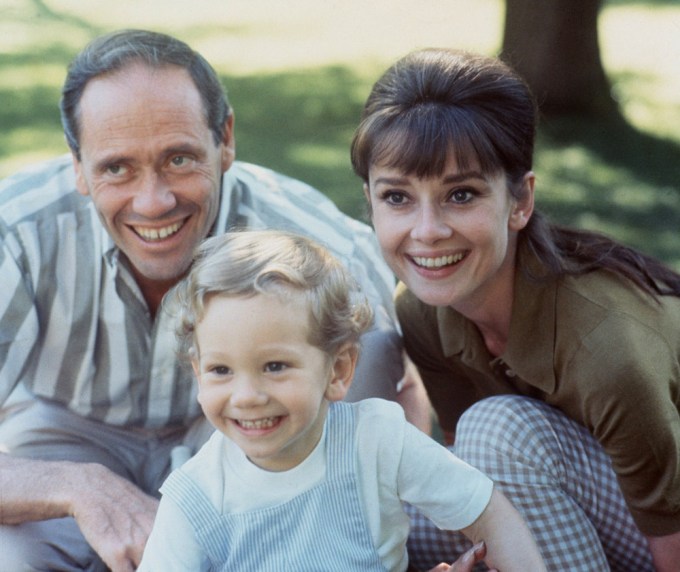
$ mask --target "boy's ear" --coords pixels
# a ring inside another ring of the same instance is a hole
[[[355,344],[347,343],[336,353],[331,366],[331,376],[325,394],[326,399],[330,401],[341,401],[346,395],[352,383],[358,357],[358,348]]]

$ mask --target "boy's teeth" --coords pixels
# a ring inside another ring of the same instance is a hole
[[[458,254],[438,257],[413,257],[413,259],[417,265],[428,268],[438,268],[454,264],[458,262],[463,258],[463,253]]]
[[[142,227],[135,227],[135,231],[143,238],[150,241],[161,240],[177,232],[182,227],[182,222],[177,222],[177,223],[158,229]]]
[[[254,420],[238,420],[239,425],[246,429],[258,429],[269,428],[273,427],[279,417],[269,417],[271,418],[266,418]]]

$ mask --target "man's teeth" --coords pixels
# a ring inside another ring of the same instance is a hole
[[[143,238],[151,241],[164,239],[176,233],[181,227],[183,223],[181,221],[174,224],[161,228],[157,228],[135,227],[135,231]]]
[[[279,417],[269,417],[271,418],[266,418],[254,420],[238,420],[239,425],[245,429],[265,429],[273,427],[276,423]]]
[[[418,266],[429,268],[439,268],[457,263],[465,256],[461,253],[458,254],[438,257],[413,257],[413,259]]]

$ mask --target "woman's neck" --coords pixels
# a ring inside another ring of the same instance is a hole
[[[453,307],[476,325],[482,335],[486,347],[493,356],[497,357],[503,354],[507,345],[511,323],[514,287],[515,264],[513,255],[509,261],[503,264],[490,285],[462,307]]]

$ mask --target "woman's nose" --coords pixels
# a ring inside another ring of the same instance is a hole
[[[435,205],[423,205],[416,214],[416,218],[411,233],[411,237],[415,240],[425,243],[430,244],[442,239],[448,238],[453,234],[453,230],[449,223],[445,218],[444,214],[439,206]]]

